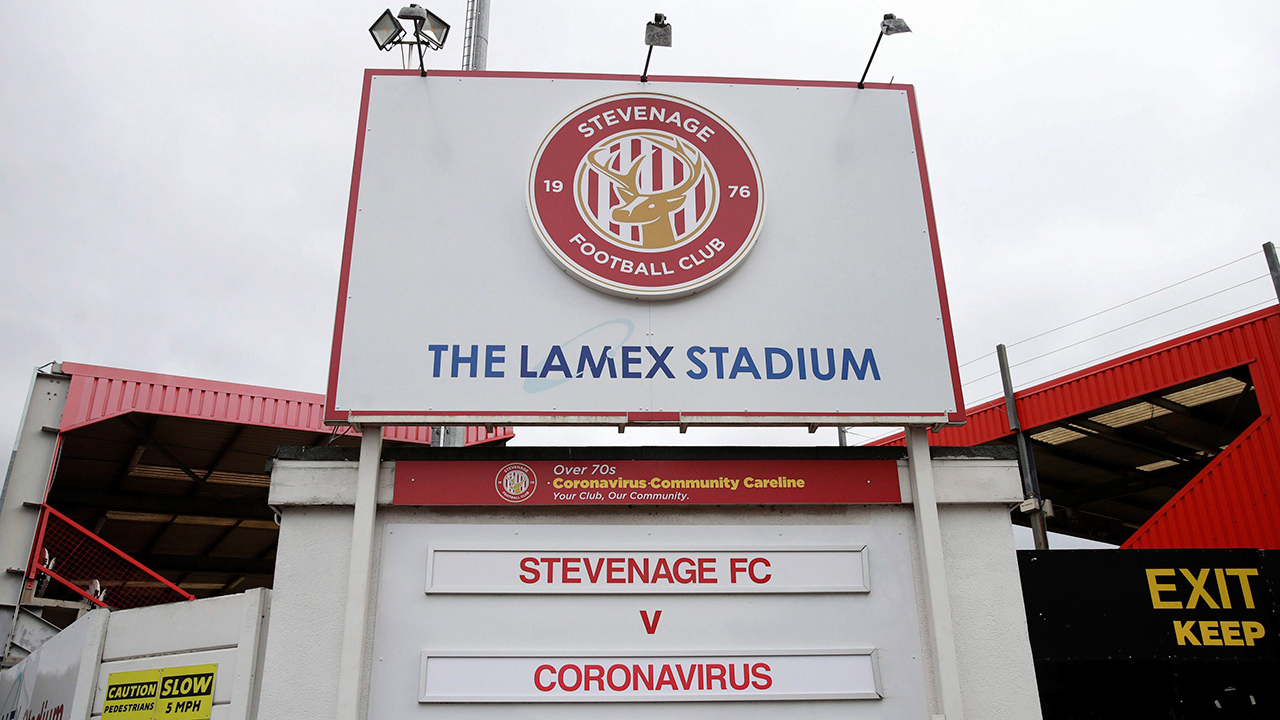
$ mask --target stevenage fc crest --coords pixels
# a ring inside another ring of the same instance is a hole
[[[495,488],[499,496],[508,502],[515,503],[523,502],[532,496],[537,486],[537,480],[535,472],[528,465],[521,463],[510,463],[500,469],[495,478]]]
[[[549,133],[534,159],[529,184],[529,212],[545,250],[573,277],[603,292],[638,299],[672,298],[697,292],[726,277],[752,248],[763,217],[763,185],[759,169],[748,146],[732,127],[703,107],[670,95],[635,93],[603,98],[572,112]]]

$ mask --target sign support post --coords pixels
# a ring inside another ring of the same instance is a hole
[[[380,425],[365,425],[358,428],[362,432],[355,495],[347,595],[339,669],[338,688],[335,717],[339,720],[359,720],[359,702],[363,672],[363,659],[377,497],[378,476],[382,450],[383,431]]]
[[[925,603],[934,642],[932,650],[939,715],[936,720],[962,720],[961,687],[948,589],[931,459],[926,427],[904,427],[907,448],[909,476],[912,488],[912,502],[915,515],[924,588]]]

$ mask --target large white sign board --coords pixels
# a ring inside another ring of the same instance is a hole
[[[956,421],[963,411],[912,87],[693,79],[640,82],[630,77],[370,71],[366,78],[332,356],[327,419],[331,422],[449,423],[896,424]]]
[[[495,525],[388,524],[383,534],[368,716],[396,720],[462,717],[652,717],[655,711],[674,717],[723,717],[730,701],[734,718],[788,717],[884,719],[926,717],[927,709],[911,551],[900,526],[737,526]],[[654,572],[661,558],[686,558],[679,593],[660,583],[623,582],[634,560]],[[591,588],[565,593],[559,582],[590,571],[607,581],[610,558],[620,558],[614,579],[621,589]],[[558,558],[555,582],[531,582],[530,558]],[[810,571],[831,570],[833,561],[843,576],[826,586],[809,578]],[[721,592],[737,567],[739,580],[755,587],[736,593]],[[481,568],[468,569],[454,561],[482,556]],[[576,556],[584,562],[564,575],[563,558]],[[686,573],[703,559],[701,576]]]

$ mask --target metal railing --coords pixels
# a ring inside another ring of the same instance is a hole
[[[79,597],[101,607],[123,609],[148,606],[195,599],[192,595],[46,504],[42,509],[27,578],[29,584],[39,596],[50,581],[58,583]]]

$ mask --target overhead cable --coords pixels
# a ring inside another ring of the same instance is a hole
[[[1142,318],[1078,341],[1060,347],[1010,365],[1010,369],[1040,359],[1141,323],[1240,287],[1265,278],[1269,278],[1270,274],[1264,274],[1250,279]],[[1000,374],[998,370],[962,384],[963,387],[995,375]]]
[[[1169,338],[1174,337],[1229,317],[1235,317],[1272,303],[1269,299],[1212,318],[1128,347],[1121,350],[1104,354],[1076,365],[1041,376],[1023,384],[1023,388],[1032,386],[1042,381],[1086,367],[1111,357],[1116,357],[1136,349],[1149,346]],[[985,397],[972,404],[978,405],[1004,396],[1002,391]]]
[[[1011,348],[1088,320],[1167,290],[1248,259],[1255,257],[1257,253],[1252,253],[1218,266],[1123,302],[1054,328],[1006,345],[1006,348]],[[961,364],[960,369],[995,354],[994,350],[984,355]]]

